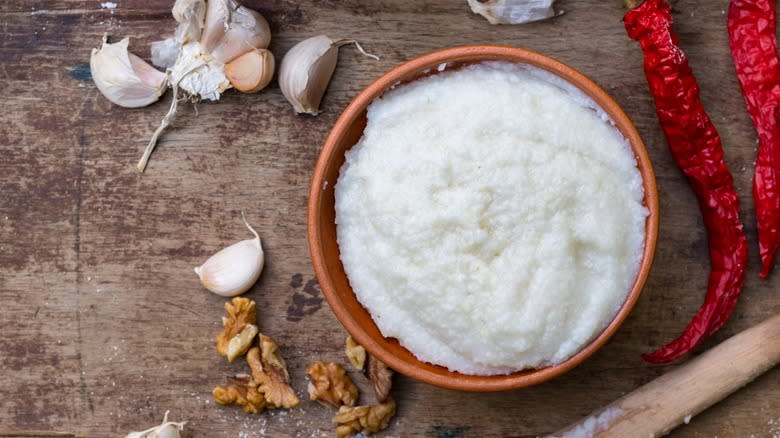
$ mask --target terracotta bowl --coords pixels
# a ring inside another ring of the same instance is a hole
[[[394,68],[367,87],[352,101],[340,116],[326,139],[313,173],[308,202],[308,241],[315,272],[325,296],[334,313],[354,339],[376,357],[398,372],[427,383],[446,388],[469,391],[498,391],[529,386],[543,382],[570,370],[590,356],[610,338],[626,318],[639,297],[652,264],[658,232],[658,199],[653,170],[643,143],[632,123],[616,102],[592,81],[572,68],[545,56],[530,51],[512,47],[479,45],[445,49],[421,56]],[[407,82],[435,73],[439,64],[446,63],[447,69],[488,60],[500,60],[529,64],[551,72],[573,84],[590,96],[612,119],[633,148],[644,183],[645,204],[649,210],[642,262],[628,297],[611,323],[581,351],[563,363],[545,368],[528,370],[497,376],[479,376],[462,374],[418,360],[395,339],[383,337],[367,310],[358,302],[343,269],[336,237],[334,201],[334,188],[345,153],[361,138],[366,122],[366,108],[375,99],[395,84]]]

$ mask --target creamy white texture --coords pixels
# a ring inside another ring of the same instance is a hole
[[[565,90],[531,67],[493,62],[440,73],[393,89],[370,105],[363,137],[348,153],[335,188],[337,235],[343,264],[353,290],[385,336],[395,338],[421,360],[467,374],[501,374],[559,363],[576,353],[606,327],[624,301],[636,277],[643,250],[646,214],[641,177],[629,144],[583,94]]]

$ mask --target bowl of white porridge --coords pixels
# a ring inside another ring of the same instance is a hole
[[[658,231],[658,200],[652,166],[637,131],[617,103],[592,81],[563,63],[527,50],[501,46],[465,46],[433,52],[396,67],[363,90],[342,113],[327,138],[313,172],[308,203],[308,239],[315,272],[330,307],[349,333],[372,354],[397,371],[436,386],[469,391],[496,391],[534,385],[566,372],[590,356],[615,333],[638,299],[652,263]]]

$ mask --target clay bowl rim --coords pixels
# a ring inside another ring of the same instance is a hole
[[[478,392],[495,392],[536,385],[567,372],[584,361],[609,340],[625,320],[639,298],[652,264],[658,236],[659,207],[656,183],[652,165],[644,145],[634,125],[618,104],[603,90],[587,77],[565,64],[535,52],[515,47],[491,45],[474,45],[449,48],[432,52],[398,65],[372,83],[356,96],[339,117],[327,137],[313,171],[308,200],[307,223],[308,242],[315,273],[324,295],[337,318],[356,341],[365,347],[367,351],[396,371],[420,381],[448,389]],[[396,339],[382,337],[367,311],[359,304],[347,281],[347,290],[337,291],[328,265],[344,274],[339,255],[328,257],[323,250],[322,226],[333,227],[333,240],[335,240],[335,223],[325,223],[321,220],[323,207],[333,209],[333,205],[324,206],[323,199],[327,190],[332,193],[341,163],[336,166],[335,175],[325,174],[334,162],[343,162],[343,155],[354,143],[340,147],[355,121],[364,116],[367,106],[391,87],[435,72],[442,63],[466,65],[490,60],[501,60],[532,65],[553,73],[581,89],[607,113],[632,147],[643,181],[645,196],[644,202],[650,213],[646,221],[645,243],[641,264],[631,290],[617,314],[605,329],[578,353],[560,364],[539,369],[525,370],[506,375],[488,376],[469,375],[450,371],[445,368],[420,361],[398,344]],[[344,299],[352,301],[366,314],[362,315],[363,323],[359,322],[346,306]],[[363,324],[367,324],[374,334],[368,334]]]

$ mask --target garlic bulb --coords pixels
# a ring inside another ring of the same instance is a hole
[[[241,241],[227,247],[216,253],[200,266],[194,269],[195,273],[199,276],[201,284],[207,289],[216,294],[227,297],[233,297],[245,292],[254,285],[261,273],[264,265],[264,255],[259,236],[255,230],[244,219],[244,224],[254,234],[255,238]]]
[[[521,24],[550,18],[556,15],[553,6],[554,0],[467,0],[473,12],[482,15],[492,24]]]
[[[168,417],[169,411],[166,411],[164,416],[163,423],[159,425],[140,432],[131,432],[124,438],[181,438],[182,436],[181,432],[184,428],[185,422],[172,422],[168,421]]]
[[[128,52],[129,37],[126,37],[117,43],[110,44],[104,35],[101,48],[92,50],[90,60],[90,68],[92,77],[97,87],[105,97],[113,103],[124,107],[133,108],[145,106],[158,100],[165,90],[167,85],[166,74],[155,69],[136,55]]]
[[[378,60],[377,56],[365,52],[356,40],[332,40],[323,34],[302,41],[297,44],[286,53],[281,63],[279,71],[279,86],[284,96],[293,106],[296,113],[306,113],[314,115],[319,114],[319,105],[336,67],[339,47],[348,44],[354,44],[362,54]]]

